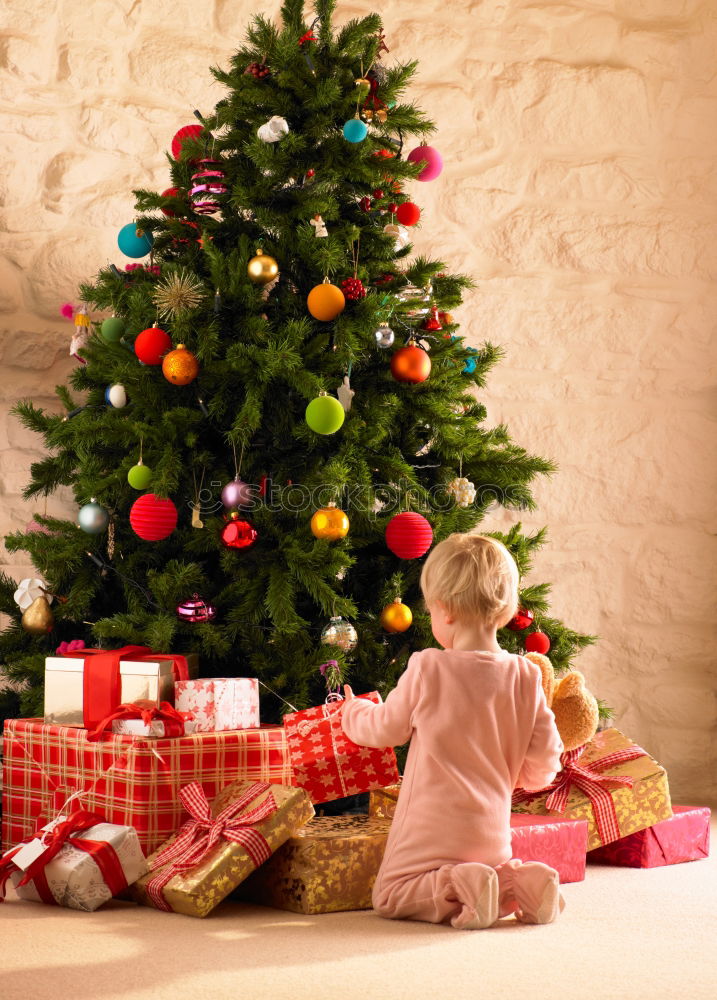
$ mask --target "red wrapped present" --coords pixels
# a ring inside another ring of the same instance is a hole
[[[585,876],[588,829],[587,820],[558,817],[510,814],[512,857],[524,861],[539,861],[549,865],[558,871],[561,883],[584,881]],[[369,804],[369,814],[373,817],[389,819],[393,818],[401,785],[395,785],[371,793]]]
[[[342,700],[335,700],[320,706],[285,715],[283,720],[294,775],[292,784],[305,789],[315,804],[365,792],[392,784],[398,780],[398,767],[393,747],[379,749],[357,746],[343,731],[341,721]],[[377,691],[359,696],[380,704],[381,698]]]
[[[198,779],[212,798],[235,779],[291,785],[292,775],[284,728],[276,726],[208,734],[201,733],[175,738],[148,738],[112,734],[97,742],[90,742],[86,730],[45,724],[40,720],[5,720],[4,739],[2,837],[6,850],[36,831],[38,821],[47,822],[59,813],[69,798],[80,791],[75,805],[100,814],[110,823],[135,827],[143,850],[147,855],[171,836],[188,817],[179,798],[179,788]]]
[[[702,859],[709,856],[710,822],[711,813],[708,807],[673,806],[673,816],[642,830],[590,851],[587,856],[588,861],[624,867],[649,868],[675,864]]]

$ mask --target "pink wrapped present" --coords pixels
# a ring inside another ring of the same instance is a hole
[[[191,713],[195,724],[195,732],[216,732],[254,728],[259,727],[259,697],[258,680],[254,678],[213,678],[211,679],[185,680],[177,681],[175,685],[175,706],[178,711]]]
[[[330,801],[390,785],[399,779],[395,751],[390,747],[378,749],[358,746],[344,733],[341,722],[343,699],[286,715],[283,719],[294,777],[293,784],[306,789],[313,803]],[[381,696],[376,691],[358,696],[377,703],[381,702]]]
[[[647,828],[590,851],[587,856],[588,861],[624,867],[650,868],[698,860],[709,856],[710,822],[711,813],[708,807],[673,806],[673,816]]]

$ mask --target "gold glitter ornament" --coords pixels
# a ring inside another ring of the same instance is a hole
[[[249,261],[247,269],[248,275],[251,281],[256,284],[265,285],[274,280],[278,275],[279,271],[277,261],[260,248],[256,250],[256,255]]]
[[[321,633],[321,641],[323,644],[336,646],[345,652],[351,652],[355,647],[358,640],[357,632],[350,622],[340,616],[332,616],[330,620]]]
[[[187,385],[195,379],[199,371],[199,364],[196,356],[183,345],[179,344],[177,348],[168,353],[162,361],[162,370],[165,377],[168,381],[176,385]]]
[[[205,287],[192,276],[183,269],[172,274],[162,282],[157,285],[153,293],[153,300],[158,309],[161,316],[174,318],[179,314],[193,310],[201,304]]]

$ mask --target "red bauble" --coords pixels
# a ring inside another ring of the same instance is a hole
[[[522,631],[530,626],[533,621],[534,616],[531,610],[525,609],[519,609],[514,617],[507,623],[506,627],[513,631]]]
[[[370,197],[363,197],[359,202],[359,206],[362,210],[367,212],[371,210],[372,205]]]
[[[524,641],[524,645],[527,652],[535,652],[545,655],[549,651],[551,644],[548,636],[544,632],[537,631],[528,635]]]
[[[394,352],[391,362],[391,373],[398,382],[420,383],[425,381],[429,376],[431,369],[431,359],[427,352],[414,344],[410,344]]]
[[[169,536],[175,529],[178,516],[177,510],[171,499],[159,498],[152,493],[141,495],[134,503],[130,511],[130,524],[135,533],[145,541],[159,541]]]
[[[177,197],[180,193],[180,189],[176,187],[171,187],[162,192],[162,198],[172,198]],[[171,209],[162,206],[161,210],[167,217],[175,217],[175,212]]]
[[[375,189],[373,192],[373,198],[376,200],[380,200],[384,198],[384,191],[381,189]]]
[[[387,207],[387,211],[392,214],[396,214],[398,206],[395,202],[390,202]]]
[[[184,142],[190,138],[198,138],[204,130],[201,125],[188,125],[179,129],[175,134],[172,140],[171,147],[172,154],[177,161],[180,157]]]
[[[341,285],[341,289],[344,295],[347,300],[357,300],[366,297],[366,290],[359,278],[347,278],[342,281]]]
[[[404,559],[412,559],[422,557],[431,546],[433,539],[432,527],[426,518],[416,512],[406,512],[395,515],[389,522],[385,532],[385,538],[388,548],[398,557]]]
[[[421,213],[417,205],[411,202],[405,202],[397,207],[396,215],[399,223],[406,226],[410,226],[414,225],[419,221]]]
[[[309,168],[306,172],[306,177],[310,179],[314,177],[315,175],[315,171],[313,168]]]
[[[137,337],[134,344],[135,353],[139,360],[147,365],[160,365],[164,355],[172,349],[172,343],[171,338],[167,332],[158,327],[154,326],[142,331]]]
[[[230,516],[221,533],[221,538],[222,542],[226,547],[234,549],[245,549],[253,545],[258,537],[258,533],[254,527],[247,521],[241,518],[237,512],[233,511]]]

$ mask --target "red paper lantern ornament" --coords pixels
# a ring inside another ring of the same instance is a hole
[[[240,517],[238,511],[232,511],[227,522],[223,528],[221,534],[222,543],[228,548],[235,549],[244,549],[248,548],[254,544],[258,537],[258,533],[254,527],[246,520]]]
[[[529,627],[532,623],[534,618],[532,611],[525,609],[519,609],[514,617],[507,623],[506,627],[512,631],[522,631]]]
[[[423,556],[431,546],[433,539],[432,527],[426,518],[416,512],[404,512],[394,516],[388,523],[385,533],[385,538],[388,548],[398,557],[404,559],[413,559]]]
[[[180,188],[176,187],[171,187],[163,191],[161,196],[164,198],[175,198],[179,196],[181,192]],[[161,210],[167,217],[175,217],[175,213],[171,208],[162,207]]]
[[[157,541],[165,539],[173,532],[177,525],[178,513],[176,507],[171,499],[158,497],[152,493],[141,495],[134,503],[130,511],[130,524],[135,533],[145,541]]]
[[[146,365],[160,365],[164,356],[172,349],[172,341],[168,333],[157,326],[153,326],[140,332],[135,341],[134,348],[137,358]]]
[[[399,223],[406,226],[413,226],[419,221],[421,213],[417,205],[409,201],[399,205],[396,211],[396,216]]]
[[[188,139],[197,139],[204,131],[201,125],[192,124],[180,128],[175,134],[172,140],[171,147],[172,154],[175,159],[179,160],[181,155],[183,144]]]
[[[536,631],[528,635],[524,641],[524,645],[527,652],[536,652],[545,655],[549,651],[551,644],[548,636],[544,632]]]
[[[391,360],[391,373],[397,381],[417,384],[425,381],[429,376],[431,369],[431,359],[427,352],[416,345],[415,341],[411,340],[408,344],[395,352]]]

